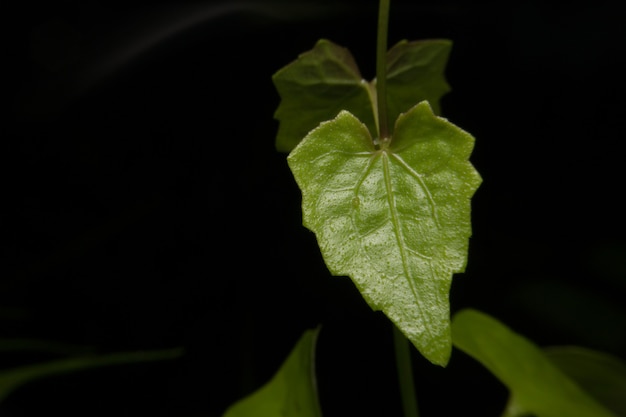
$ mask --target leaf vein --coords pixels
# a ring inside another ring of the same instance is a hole
[[[405,240],[401,229],[399,216],[396,205],[396,202],[389,165],[389,152],[383,152],[383,173],[388,202],[393,229],[397,242],[400,253],[402,265],[405,277],[413,294],[422,322],[427,323],[428,321],[422,305],[421,300],[418,296],[415,284],[412,280],[412,274],[408,262],[405,244]],[[433,335],[428,325],[424,325],[424,329],[430,339],[433,340]]]
[[[440,228],[440,224],[437,211],[437,207],[434,199],[428,187],[420,174],[404,161],[402,157],[392,152],[391,155],[409,174],[409,175],[415,179],[426,196],[428,201],[431,208],[431,213],[437,227]]]

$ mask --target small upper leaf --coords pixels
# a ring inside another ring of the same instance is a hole
[[[456,314],[451,325],[454,345],[481,363],[511,390],[511,399],[504,415],[508,417],[519,417],[531,414],[541,417],[560,417],[565,416],[588,417],[617,417],[597,402],[563,372],[532,342],[511,330],[496,320],[483,313],[468,309]]]
[[[327,266],[333,274],[350,276],[369,305],[376,310],[382,310],[411,341],[425,357],[434,363],[444,365],[448,362],[451,348],[448,293],[453,273],[463,271],[467,260],[468,239],[471,235],[470,214],[470,198],[482,180],[468,160],[474,141],[473,137],[442,118],[435,116],[427,102],[422,102],[398,118],[392,143],[376,148],[367,127],[349,112],[344,111],[331,121],[323,123],[309,134],[289,155],[288,163],[302,192],[303,224],[315,233]]]
[[[374,83],[363,79],[352,55],[348,50],[322,38],[313,49],[300,55],[298,59],[276,72],[272,78],[281,100],[274,117],[280,121],[275,145],[279,151],[291,151],[308,133],[322,122],[332,119],[342,110],[349,111],[365,124],[373,137],[377,136],[377,103]],[[452,43],[447,40],[406,41],[402,40],[389,50],[387,56],[387,88],[388,114],[391,122],[421,101],[427,100],[438,115],[440,99],[449,89],[444,73]]]
[[[301,337],[281,367],[269,382],[248,396],[238,401],[227,409],[223,417],[321,417],[321,411],[318,399],[314,368],[314,355],[317,336],[320,328],[306,331]]]
[[[443,76],[452,45],[450,40],[426,40],[409,42],[405,40],[399,42],[388,51],[387,58],[387,76],[388,116],[390,120],[395,120],[400,114],[405,112],[416,104],[425,100],[429,102],[435,114],[440,114],[440,98],[451,89]]]
[[[372,86],[363,79],[351,53],[346,49],[323,39],[318,41],[313,49],[300,55],[297,60],[275,73],[272,78],[275,86],[282,99],[274,117],[280,121],[276,142],[276,146],[279,151],[287,152],[294,148],[308,132],[316,127],[323,121],[332,119],[342,110],[348,110],[365,122],[372,129],[376,130],[370,95],[374,93]]]

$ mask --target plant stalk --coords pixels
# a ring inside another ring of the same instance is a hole
[[[387,73],[387,59],[388,27],[390,0],[380,0],[379,5],[377,36],[376,75],[377,110],[379,134],[379,143],[389,142],[390,138],[387,111],[387,96],[386,89]],[[413,377],[410,350],[410,342],[396,326],[392,323],[394,335],[394,346],[399,386],[405,417],[419,417]]]
[[[377,108],[379,133],[379,144],[389,140],[389,134],[387,110],[387,103],[386,84],[387,78],[386,73],[387,59],[386,61],[387,47],[388,27],[390,0],[380,0],[379,7],[377,37],[376,75]]]
[[[411,347],[409,340],[404,335],[396,326],[392,324],[394,333],[394,343],[397,371],[400,391],[403,407],[405,417],[419,417],[417,402],[413,377],[410,346]]]

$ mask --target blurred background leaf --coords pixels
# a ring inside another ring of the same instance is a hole
[[[618,417],[598,402],[566,373],[562,372],[535,344],[523,336],[513,331],[497,320],[479,311],[468,309],[455,313],[452,326],[454,346],[458,348],[478,361],[497,377],[510,391],[510,400],[504,415],[508,417],[520,417],[530,415],[541,417],[575,416],[582,417]]]
[[[543,349],[544,353],[552,363],[556,365],[561,371],[574,381],[590,395],[599,402],[619,416],[626,415],[626,367],[626,362],[612,355],[576,346],[556,346]]]
[[[320,328],[309,330],[303,334],[271,380],[254,392],[238,401],[229,407],[224,414],[224,417],[254,417],[258,416],[271,417],[322,417],[317,390],[315,372],[315,346]]]
[[[171,350],[131,352],[121,352],[109,354],[82,356],[59,359],[31,365],[27,365],[9,369],[0,370],[0,403],[15,390],[23,385],[38,379],[95,368],[116,365],[176,359],[183,353],[182,349],[169,349]],[[51,343],[45,350],[58,350],[59,346]],[[37,347],[42,347],[41,343],[37,343]],[[17,347],[13,344],[12,348]]]

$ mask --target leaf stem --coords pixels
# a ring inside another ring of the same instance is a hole
[[[412,370],[410,351],[410,342],[396,326],[392,323],[394,334],[394,344],[397,370],[400,392],[402,399],[404,414],[405,417],[419,417],[419,413],[418,409]]]
[[[378,116],[379,138],[380,143],[389,139],[389,134],[387,110],[386,81],[386,69],[387,63],[386,59],[387,47],[388,27],[390,0],[380,0],[379,7],[377,37],[376,75],[377,110]]]
[[[389,132],[387,110],[387,103],[386,86],[387,76],[386,72],[387,62],[386,58],[387,52],[388,25],[390,4],[390,0],[380,0],[379,5],[377,36],[376,77],[377,109],[379,133],[379,144],[389,140]],[[393,324],[395,355],[399,385],[405,417],[419,417],[412,370],[409,341],[399,329]]]

